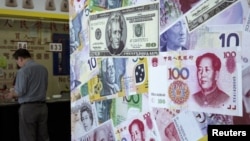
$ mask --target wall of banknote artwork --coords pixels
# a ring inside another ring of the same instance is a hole
[[[98,141],[102,139],[106,141],[133,141],[137,139],[143,141],[184,141],[207,140],[207,127],[211,124],[223,125],[250,124],[250,51],[249,47],[250,43],[250,17],[249,13],[250,1],[245,0],[125,0],[71,0],[69,5],[70,25],[70,49],[71,97],[71,131],[72,141]]]

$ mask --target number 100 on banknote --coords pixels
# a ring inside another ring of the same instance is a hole
[[[89,20],[90,34],[90,56],[94,57],[103,56],[154,56],[159,54],[158,48],[159,44],[159,26],[158,22],[159,10],[159,2],[154,2],[146,5],[127,7],[125,7],[111,10],[102,12],[94,13],[90,14]]]

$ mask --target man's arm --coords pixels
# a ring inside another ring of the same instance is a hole
[[[3,97],[6,99],[10,99],[17,98],[19,96],[15,93],[14,88],[11,88],[9,92],[10,93],[8,93]]]

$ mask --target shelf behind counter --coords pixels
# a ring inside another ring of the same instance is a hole
[[[51,99],[46,101],[46,102],[48,106],[48,126],[50,138],[50,141],[69,141],[71,140],[71,136],[70,115],[70,100],[68,99]],[[19,141],[19,135],[18,110],[20,105],[16,102],[1,102],[0,105],[0,141]]]

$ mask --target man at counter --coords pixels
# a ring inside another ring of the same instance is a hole
[[[19,112],[19,127],[20,141],[49,141],[49,138],[47,125],[48,111],[47,104],[45,103],[46,97],[46,93],[48,85],[48,72],[46,68],[40,64],[36,63],[32,58],[28,50],[24,49],[19,49],[14,52],[13,57],[16,61],[17,65],[21,68],[17,72],[16,77],[16,81],[13,89],[11,89],[9,93],[5,95],[5,99],[11,99],[17,97],[20,105]]]

